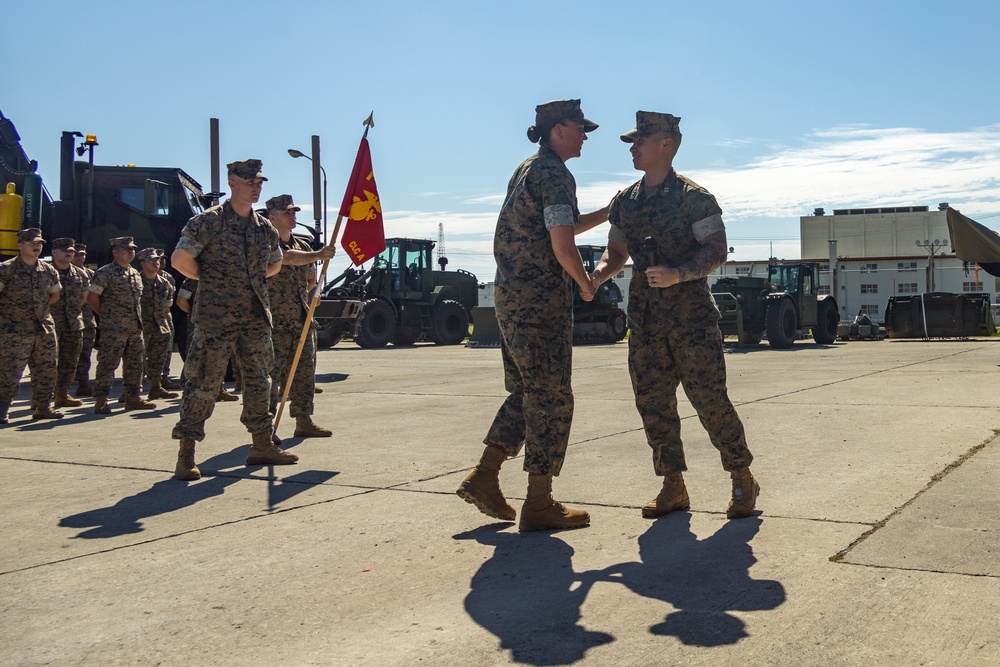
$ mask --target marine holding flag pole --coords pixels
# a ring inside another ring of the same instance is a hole
[[[364,122],[365,129],[332,236],[328,240],[328,245],[335,245],[343,219],[347,216],[348,220],[341,243],[355,265],[360,265],[386,248],[383,227],[381,207],[372,168],[370,151],[367,140],[368,130],[374,126],[373,111]],[[326,259],[323,264],[321,273],[313,290],[308,313],[300,336],[298,345],[286,379],[281,402],[275,415],[274,432],[277,430],[304,345],[311,328],[314,313],[320,301],[319,286],[324,284],[330,260]]]

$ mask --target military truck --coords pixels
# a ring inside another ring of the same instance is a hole
[[[721,315],[719,325],[723,335],[735,335],[739,345],[757,345],[766,334],[770,347],[780,349],[791,347],[797,338],[810,330],[816,343],[829,344],[836,340],[839,320],[838,306],[833,296],[818,294],[818,263],[783,263],[769,264],[767,278],[744,276],[719,278],[711,290]]]
[[[319,327],[320,347],[329,347],[348,335],[353,336],[355,343],[364,348],[379,348],[388,345],[407,346],[426,339],[440,345],[460,344],[468,334],[471,310],[479,304],[479,282],[475,275],[465,270],[446,270],[443,262],[440,270],[434,270],[431,256],[435,241],[406,238],[386,238],[386,249],[375,258],[372,268],[365,273],[350,268],[324,287],[316,316]],[[336,317],[327,317],[338,308],[327,309],[326,302],[357,300],[361,302],[360,312],[353,316],[348,312]]]

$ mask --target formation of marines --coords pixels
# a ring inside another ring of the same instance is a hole
[[[588,527],[589,513],[564,506],[552,497],[552,482],[563,467],[572,419],[572,308],[574,287],[586,301],[632,257],[634,266],[630,288],[628,365],[638,409],[662,489],[641,509],[650,518],[690,508],[676,394],[682,385],[733,483],[728,518],[753,515],[760,486],[748,469],[752,460],[741,421],[728,396],[719,319],[706,278],[726,260],[726,235],[720,206],[710,192],[672,169],[681,140],[680,118],[665,113],[638,111],[635,128],[621,135],[642,178],[617,194],[604,209],[580,214],[574,178],[566,167],[598,125],[584,116],[578,100],[559,100],[539,105],[527,138],[540,149],[517,168],[509,183],[494,235],[495,297],[507,396],[486,435],[483,455],[456,492],[488,516],[510,521],[519,517],[499,487],[499,467],[522,451],[529,484],[518,522],[521,531]],[[332,245],[314,251],[291,235],[298,210],[289,194],[270,198],[263,213],[254,210],[265,180],[259,159],[228,164],[231,199],[190,219],[169,260],[186,279],[177,294],[179,306],[191,313],[179,416],[171,436],[180,442],[174,477],[183,481],[201,478],[194,456],[230,365],[243,377],[243,422],[253,439],[246,465],[293,465],[299,457],[282,449],[272,426],[279,397],[289,394],[298,437],[329,437],[332,432],[312,422],[316,354],[315,331],[307,326],[308,294],[316,282],[315,263],[334,256]],[[116,368],[122,361],[125,410],[156,408],[152,400],[177,398],[166,383],[173,329],[169,310],[176,288],[164,272],[164,252],[150,247],[139,254],[142,273],[130,266],[137,249],[129,236],[111,240],[114,261],[94,272],[78,269],[73,259],[86,251],[67,238],[53,241],[53,266],[41,260],[42,235],[36,228],[18,234],[19,256],[0,265],[0,418],[5,423],[25,365],[31,369],[32,419],[60,419],[57,408],[81,405],[67,393],[71,378],[78,380],[77,396],[94,395],[96,413],[109,414],[108,397]],[[593,274],[586,273],[574,236],[609,221],[608,247]],[[102,318],[96,383],[88,385],[91,310]],[[144,370],[150,389],[146,400],[138,395]],[[300,366],[290,378],[291,359],[301,350]]]
[[[190,219],[171,257],[174,267],[187,277],[180,291],[167,270],[164,249],[146,248],[139,252],[131,236],[110,239],[113,261],[95,271],[85,268],[86,247],[69,238],[53,239],[51,264],[39,258],[45,241],[37,228],[18,232],[18,256],[0,264],[0,422],[5,424],[25,367],[31,372],[32,419],[59,419],[65,415],[54,408],[82,406],[81,396],[94,396],[94,414],[112,414],[109,398],[117,368],[122,366],[122,401],[126,411],[156,409],[156,400],[178,399],[168,370],[175,330],[170,311],[173,302],[192,313],[185,348],[184,391],[174,437],[181,441],[175,478],[189,480],[201,477],[194,461],[194,442],[204,439],[204,425],[217,400],[230,400],[222,387],[230,360],[243,376],[243,421],[253,437],[247,465],[295,464],[298,457],[281,449],[273,428],[276,391],[284,388],[295,347],[308,315],[308,292],[316,283],[315,262],[331,258],[336,250],[330,245],[317,250],[291,235],[297,209],[289,194],[267,200],[268,211],[275,211],[277,227],[251,207],[258,200],[264,180],[259,159],[228,164],[231,199]],[[315,332],[311,330],[290,389],[296,437],[330,437],[333,433],[312,421],[315,365]],[[89,380],[90,356],[98,329],[97,368],[93,385]],[[77,380],[77,397],[68,395],[72,380]],[[144,376],[149,388],[146,398],[140,395]],[[278,305],[272,320],[271,299]],[[278,342],[279,355],[274,354],[273,340]]]

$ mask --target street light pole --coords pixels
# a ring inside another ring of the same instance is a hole
[[[949,239],[940,240],[936,239],[932,241],[926,240],[922,241],[916,239],[915,245],[923,248],[929,253],[927,269],[928,276],[927,281],[930,292],[934,292],[936,287],[935,284],[935,264],[934,259],[937,251],[949,245]]]
[[[323,188],[322,217],[322,236],[325,244],[330,243],[327,239],[327,178],[325,170],[319,162],[311,157],[296,149],[288,149],[287,152],[293,158],[303,157],[317,165],[322,175]],[[320,217],[314,217],[316,224],[316,233],[319,237],[319,227]],[[318,136],[313,135],[315,149],[318,155]],[[314,183],[314,202],[316,193],[315,182]]]

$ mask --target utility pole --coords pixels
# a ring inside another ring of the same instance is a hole
[[[928,253],[928,263],[926,269],[927,276],[926,280],[928,287],[928,292],[936,292],[935,279],[935,264],[934,260],[936,252],[949,245],[949,239],[940,240],[936,239],[932,241],[926,240],[922,241],[916,240],[914,245],[924,248]]]

